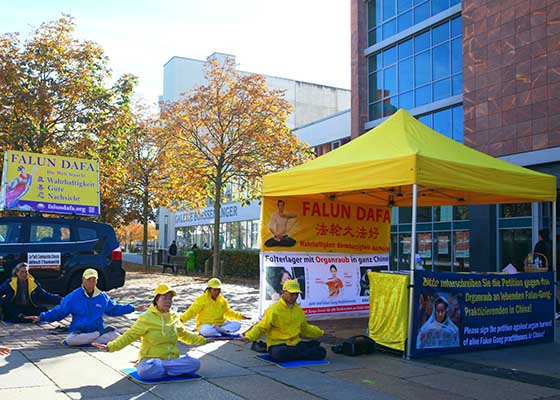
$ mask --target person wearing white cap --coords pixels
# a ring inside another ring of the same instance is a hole
[[[69,329],[69,334],[64,343],[71,346],[90,344],[94,341],[105,344],[119,336],[113,327],[105,327],[103,323],[103,315],[114,316],[119,316],[137,311],[142,311],[146,309],[147,305],[135,306],[130,304],[124,305],[118,304],[105,293],[97,288],[98,273],[95,269],[89,268],[84,271],[82,277],[82,286],[69,293],[63,300],[61,304],[46,312],[42,312],[39,316],[30,316],[26,318],[35,322],[52,322],[61,320],[72,314],[72,320]]]
[[[181,315],[181,321],[184,323],[196,316],[196,328],[204,337],[219,337],[223,335],[231,335],[237,333],[242,325],[238,321],[242,319],[250,319],[242,314],[231,309],[227,301],[221,294],[221,281],[217,278],[213,278],[208,281],[207,287],[203,294],[196,298],[192,305]]]
[[[315,340],[307,341],[302,341],[300,337],[316,338],[324,335],[324,331],[315,325],[308,324],[304,312],[296,302],[301,290],[297,280],[287,280],[283,285],[281,298],[266,310],[262,319],[243,335],[247,341],[254,342],[266,334],[267,349],[272,360],[278,362],[301,360],[323,360],[326,356],[326,349],[320,346],[319,342]]]
[[[178,339],[189,344],[202,345],[208,342],[204,337],[188,332],[181,323],[179,315],[171,310],[173,298],[177,293],[166,284],[159,284],[155,290],[152,304],[123,335],[106,345],[99,343],[93,343],[94,346],[103,351],[114,352],[120,350],[135,341],[141,338],[141,344],[137,368],[138,375],[143,379],[155,380],[167,377],[193,373],[200,368],[200,361],[187,355],[181,356],[177,344]]]

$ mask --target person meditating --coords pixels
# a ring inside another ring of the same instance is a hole
[[[243,334],[247,341],[254,342],[264,335],[266,336],[267,349],[272,360],[276,362],[282,362],[300,360],[323,360],[326,356],[326,349],[320,346],[319,342],[315,340],[307,341],[302,341],[300,337],[317,338],[323,336],[325,331],[314,325],[308,324],[304,312],[296,302],[301,290],[297,280],[289,280],[284,283],[281,298],[266,310],[263,319]]]
[[[122,349],[140,338],[141,344],[137,367],[138,376],[143,379],[153,380],[167,377],[193,373],[200,369],[200,361],[188,355],[181,356],[177,345],[178,339],[188,344],[202,345],[208,342],[204,337],[188,332],[180,321],[179,315],[171,310],[173,298],[177,293],[166,284],[159,284],[154,292],[154,297],[151,305],[123,335],[107,344],[97,343],[92,343],[93,346],[103,351],[114,352]]]
[[[207,287],[202,295],[198,296],[193,303],[181,316],[181,321],[184,323],[196,316],[196,328],[199,333],[206,337],[218,337],[224,335],[231,335],[237,333],[242,325],[238,321],[242,319],[251,319],[242,314],[231,309],[227,301],[221,293],[221,282],[218,278],[213,278],[208,281]]]
[[[145,305],[138,306],[118,304],[105,293],[97,288],[98,273],[95,269],[89,268],[84,271],[82,277],[82,286],[65,296],[61,304],[46,312],[42,312],[39,316],[29,316],[24,318],[37,322],[52,322],[61,320],[72,314],[72,319],[69,329],[69,334],[65,341],[67,345],[74,346],[90,344],[94,341],[101,343],[106,343],[120,336],[113,327],[104,327],[103,315],[114,316],[120,316],[137,311],[142,311],[146,309]]]
[[[16,265],[12,272],[13,277],[6,280],[0,287],[0,303],[2,307],[4,320],[12,322],[30,322],[25,316],[38,316],[41,312],[48,311],[44,304],[52,304],[57,305],[63,300],[61,296],[45,291],[29,272],[29,267],[27,263],[23,262]]]
[[[297,215],[293,213],[285,213],[285,200],[277,200],[277,212],[273,213],[271,216],[269,224],[269,229],[273,236],[274,237],[268,239],[265,243],[265,247],[291,247],[296,244],[296,240],[292,238],[287,234],[288,228],[288,221],[297,217]]]

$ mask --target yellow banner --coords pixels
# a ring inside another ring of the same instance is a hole
[[[368,276],[370,285],[370,303],[369,336],[378,343],[383,346],[402,351],[405,351],[405,343],[407,336],[408,323],[409,293],[408,287],[410,279],[409,275],[385,273],[368,272]]]
[[[365,204],[347,203],[338,201],[294,198],[264,197],[261,213],[261,251],[267,251],[361,253],[377,254],[384,253],[389,253],[391,214],[391,209],[383,207],[377,207]]]
[[[1,203],[4,209],[95,216],[99,215],[99,166],[97,161],[84,159],[16,151],[5,151],[1,199]]]

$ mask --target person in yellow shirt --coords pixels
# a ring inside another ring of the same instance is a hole
[[[235,311],[230,308],[228,303],[221,293],[221,282],[218,278],[213,278],[208,281],[208,285],[203,294],[196,298],[192,305],[181,315],[181,321],[184,323],[196,316],[196,328],[199,333],[206,337],[219,337],[223,335],[232,335],[238,332],[241,326],[238,321],[242,319],[250,319],[240,313]]]
[[[103,351],[114,352],[120,350],[140,338],[141,344],[137,369],[138,375],[143,379],[159,379],[169,376],[175,376],[196,372],[200,367],[200,361],[187,355],[181,356],[176,342],[180,340],[188,344],[202,345],[208,341],[203,337],[186,331],[177,313],[170,310],[176,292],[166,284],[161,284],[155,289],[153,303],[124,334],[106,345],[98,343],[92,343],[93,346]]]
[[[280,362],[299,360],[323,360],[326,356],[326,349],[320,346],[319,342],[315,340],[307,341],[302,341],[300,337],[316,338],[324,335],[324,331],[315,325],[308,324],[304,312],[296,302],[301,290],[297,280],[289,280],[283,283],[281,299],[267,308],[262,319],[243,335],[249,341],[254,342],[266,334],[267,349],[273,361]]]

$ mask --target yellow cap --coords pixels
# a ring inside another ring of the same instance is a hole
[[[174,295],[172,296],[176,296],[176,292],[168,285],[163,283],[164,284],[159,284],[155,290],[154,295],[154,297],[158,295],[163,295],[170,292]]]
[[[97,279],[98,279],[98,273],[95,269],[89,268],[84,271],[82,276],[84,280],[85,279],[88,279],[94,277]]]
[[[210,288],[217,289],[221,289],[221,285],[222,285],[221,281],[217,278],[211,278],[208,282],[208,287]]]
[[[300,286],[297,280],[288,280],[284,282],[282,289],[283,291],[287,291],[290,293],[302,293],[300,287]]]

